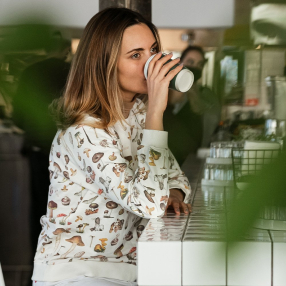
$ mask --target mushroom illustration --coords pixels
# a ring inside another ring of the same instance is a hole
[[[137,234],[138,238],[140,237],[142,233],[145,228],[143,225],[139,225],[136,229],[137,230]]]
[[[166,209],[166,204],[164,203],[160,203],[160,206],[161,210],[165,211]]]
[[[128,176],[126,172],[125,174],[124,181],[125,183],[129,183],[133,178],[132,176]]]
[[[79,196],[80,196],[80,200],[84,199],[83,198],[82,193],[84,189],[85,191],[85,187],[81,187],[81,190],[78,192],[74,193],[74,195]]]
[[[85,173],[86,169],[86,163],[84,159],[83,160],[83,169],[82,169]]]
[[[170,162],[169,166],[170,164],[169,169],[172,169],[174,165],[175,160],[174,157],[173,157],[169,154],[170,155],[168,159],[169,159],[169,164]]]
[[[117,234],[115,238],[111,241],[111,245],[113,246],[117,244],[118,242],[118,238],[120,235],[121,234]]]
[[[89,152],[92,150],[88,148],[85,148],[84,151],[84,155],[85,153],[88,158],[89,158]]]
[[[113,188],[109,191],[112,192],[113,192],[117,199],[119,200],[119,198],[114,190],[114,187],[111,187]]]
[[[127,156],[123,158],[125,159],[129,162],[129,166],[132,162],[132,156]]]
[[[99,205],[96,203],[91,203],[89,206],[90,209],[87,209],[85,212],[86,216],[87,215],[93,214],[98,212],[98,209],[97,209]]]
[[[96,175],[94,171],[93,170],[90,176],[90,178],[92,181],[93,183],[95,181],[95,177]]]
[[[69,180],[70,179],[69,174],[67,171],[64,171],[63,174],[65,178]]]
[[[93,211],[100,206],[96,203],[91,203],[89,206]]]
[[[107,176],[106,179],[106,180],[101,177],[99,179],[100,183],[101,183],[105,186],[106,190],[107,193],[108,191],[108,189],[111,182],[111,178]]]
[[[84,142],[84,138],[82,138],[80,137],[81,133],[79,132],[78,131],[75,135],[76,141],[77,139],[78,146],[76,147],[80,148]]]
[[[117,157],[117,156],[114,155],[114,151],[111,156],[110,154],[109,158],[108,156],[109,160],[113,161],[118,158]]]
[[[89,257],[95,259],[98,258],[100,258],[98,259],[102,262],[107,262],[108,260],[109,259],[105,256],[101,255],[96,255],[98,256],[93,256]]]
[[[164,163],[162,168],[159,169],[167,169],[165,166],[165,161],[166,157],[164,155]]]
[[[76,232],[80,233],[84,233],[84,228],[89,225],[88,223],[84,223],[79,225],[76,227],[80,229]]]
[[[116,187],[121,189],[120,194],[122,200],[125,198],[128,193],[128,189],[124,187],[126,186],[122,185],[122,183],[121,181],[119,185],[120,186]]]
[[[162,175],[162,174],[160,175],[156,175],[154,176],[154,180],[155,182],[159,182],[159,187],[161,191],[164,187],[164,179],[167,178],[167,174]]]
[[[70,204],[70,200],[71,201],[69,197],[65,196],[65,197],[61,199],[62,205],[66,206]]]
[[[165,202],[166,205],[168,201],[168,195],[164,195],[166,196],[161,196],[161,197],[160,201],[163,202]]]
[[[118,204],[117,203],[112,201],[108,201],[106,204],[106,207],[111,210],[110,213],[110,215],[109,216],[105,216],[105,218],[114,218],[112,217],[111,217],[112,209],[114,209],[118,207]]]
[[[108,147],[108,143],[106,139],[104,139],[100,141],[99,144],[103,147]]]
[[[121,251],[124,247],[124,245],[122,244],[114,251],[114,255],[118,256],[117,257],[117,259],[123,256],[122,251]]]
[[[65,225],[65,220],[64,219],[67,215],[63,213],[59,214],[58,213],[57,217],[62,217],[62,219],[59,223],[62,225]]]
[[[83,219],[82,216],[77,216],[77,219],[74,221],[76,222]]]
[[[76,228],[78,228],[80,229],[76,232],[81,233],[82,232],[81,229],[83,226],[83,224],[79,224]]]
[[[127,258],[130,260],[134,260],[136,256],[135,250],[136,252],[136,247],[132,247],[127,255]]]
[[[152,156],[150,157],[149,158],[151,162],[149,162],[149,165],[152,166],[156,166],[155,162],[154,161],[154,160],[158,160],[161,156],[161,153],[151,148],[150,149],[149,154]]]
[[[76,246],[85,246],[85,245],[82,240],[81,236],[73,236],[72,238],[68,239],[66,239],[66,241],[72,243],[72,245],[68,251],[62,255],[61,256],[60,258],[66,258],[67,255],[74,250]]]
[[[130,241],[133,237],[133,233],[130,231],[125,235],[125,239],[126,241]]]
[[[104,155],[104,153],[100,152],[96,153],[95,153],[92,158],[93,163],[95,163],[99,162],[99,161]]]
[[[49,201],[48,206],[48,207],[50,210],[49,214],[49,218],[52,219],[53,217],[53,210],[57,209],[57,203],[56,203],[53,201]]]
[[[65,184],[64,186],[61,190],[64,192],[65,192],[69,190],[67,188]]]
[[[106,242],[108,240],[107,238],[103,238],[98,240],[102,241],[101,242],[101,244],[97,244],[94,249],[94,251],[99,252],[104,252],[105,250],[105,246],[107,245]]]
[[[152,197],[154,196],[153,193],[150,192],[150,194],[146,191],[148,190],[144,190],[144,193],[146,197],[150,202],[155,203]],[[154,191],[156,190],[154,189],[153,189]]]
[[[104,212],[104,218],[109,218],[108,214],[109,212],[110,211],[106,210]]]
[[[82,251],[77,253],[74,255],[74,258],[81,258],[84,254],[86,252]]]
[[[53,243],[51,242],[53,241],[49,241],[47,242],[43,242],[42,245],[44,246],[45,245]]]
[[[54,253],[57,253],[58,248],[60,244],[61,236],[61,234],[65,232],[69,233],[71,232],[67,231],[63,228],[58,228],[52,233],[55,235],[57,235],[55,243],[55,246]]]
[[[71,144],[73,145],[73,140],[71,132],[69,132],[69,139]]]
[[[55,166],[54,175],[55,173],[54,179],[57,179],[58,177],[58,173],[62,171],[59,165],[55,162],[53,164],[54,168]]]
[[[140,154],[140,159],[141,157],[140,161],[141,163],[145,163],[146,157],[146,155],[144,154]]]
[[[123,208],[119,211],[119,215],[122,215],[124,213],[124,209]]]
[[[90,247],[91,247],[93,239],[95,236],[91,235],[90,234],[91,240]]]
[[[61,155],[61,153],[60,152],[56,152],[56,155],[59,159]]]
[[[71,174],[71,176],[75,176],[77,172],[77,169],[73,170],[74,169],[70,168]]]
[[[150,208],[147,206],[146,205],[146,209],[149,215],[152,215],[152,212],[156,209],[154,207]]]
[[[88,200],[84,200],[83,203],[89,204],[93,202],[94,200],[98,198],[98,195],[96,195],[96,196]]]
[[[103,239],[98,239],[100,240],[103,247],[107,245],[106,241],[109,239],[106,238],[101,238]]]

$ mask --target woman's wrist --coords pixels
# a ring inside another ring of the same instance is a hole
[[[147,111],[145,123],[145,129],[154,130],[164,131],[163,124],[163,112],[162,114],[158,112],[153,112],[149,110],[150,111]]]

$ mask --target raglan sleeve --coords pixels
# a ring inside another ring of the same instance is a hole
[[[191,187],[188,179],[183,172],[180,167],[174,156],[170,150],[168,150],[169,154],[169,166],[168,179],[169,189],[180,189],[184,194],[184,203],[190,203],[191,195]]]
[[[73,159],[77,160],[77,164],[84,173],[85,177],[85,183],[89,184],[89,189],[97,192],[99,187],[105,193],[104,195],[119,204],[127,210],[139,216],[147,218],[153,218],[163,216],[167,203],[169,195],[168,175],[169,155],[167,144],[167,139],[168,133],[164,131],[149,130],[145,129],[141,130],[141,143],[137,148],[136,152],[132,158],[123,156],[123,148],[120,137],[114,129],[114,135],[102,129],[94,128],[87,126],[78,126],[76,127],[70,127],[65,135],[66,139],[71,138],[67,144],[70,152],[74,154]],[[131,165],[133,160],[138,160],[138,167],[133,171]],[[76,158],[84,158],[80,161]]]

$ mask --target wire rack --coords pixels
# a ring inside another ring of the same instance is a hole
[[[257,175],[258,172],[262,169],[264,165],[271,163],[273,160],[279,156],[280,150],[276,149],[272,149],[262,150],[263,149],[256,150],[252,150],[254,149],[249,150],[242,148],[232,148],[232,157],[233,175],[234,183],[235,187],[240,188],[239,185],[243,184],[247,184],[252,177]]]

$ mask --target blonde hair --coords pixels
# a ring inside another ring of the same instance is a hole
[[[93,127],[105,129],[113,125],[118,121],[122,122],[126,121],[123,115],[123,100],[120,95],[120,91],[117,74],[117,61],[124,31],[128,27],[141,23],[146,24],[152,32],[158,44],[158,50],[162,50],[157,29],[153,24],[145,19],[137,12],[124,8],[108,8],[93,16],[85,28],[77,50],[72,62],[65,90],[62,97],[56,100],[52,104],[52,108],[58,128],[64,130],[71,126],[84,121],[84,118],[87,114],[101,120],[94,120],[94,124],[89,122],[88,125]],[[141,98],[146,101],[147,95],[141,95]]]

